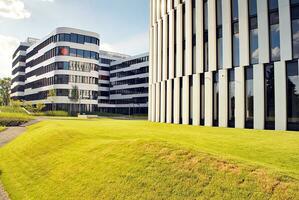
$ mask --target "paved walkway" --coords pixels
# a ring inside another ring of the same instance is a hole
[[[17,127],[9,127],[5,130],[1,132],[0,133],[0,148],[6,144],[13,140],[17,137],[22,134],[26,131],[26,127],[32,125],[41,121],[43,119],[39,118],[35,120],[33,120],[21,126]],[[0,200],[10,200],[10,199],[4,189],[1,183],[0,184]],[[0,172],[1,174],[1,170]]]

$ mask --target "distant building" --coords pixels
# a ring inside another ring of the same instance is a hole
[[[149,121],[210,126],[243,128],[289,130],[299,130],[299,67],[298,63],[299,53],[299,0],[204,0],[200,1],[190,0],[177,0],[173,1],[159,0],[150,0],[150,44],[149,97]]]
[[[110,106],[106,109],[100,105],[99,108],[100,110],[113,113],[124,114],[138,114],[147,113],[148,103],[148,68],[149,64],[148,62],[149,58],[148,53],[132,57],[130,57],[124,60],[116,61],[112,62],[110,66],[110,83],[109,102]]]
[[[108,52],[99,50],[100,44],[99,34],[77,29],[63,27],[56,29],[42,40],[30,39],[20,45],[13,56],[11,98],[16,99],[23,100],[34,105],[38,103],[44,103],[46,106],[45,110],[64,110],[73,113],[82,112],[87,113],[98,112],[104,112],[135,113],[147,113],[147,98],[140,100],[138,88],[134,91],[131,84],[123,84],[122,89],[129,89],[131,92],[136,91],[137,97],[131,96],[133,100],[122,105],[122,110],[114,109],[120,105],[116,100],[110,78],[111,74],[114,76],[113,70],[114,63],[124,63],[134,74],[134,69],[140,65],[142,68],[146,67],[145,73],[148,77],[148,56],[134,57],[117,53]],[[139,73],[134,82],[138,85],[139,77],[145,75]],[[138,107],[138,109],[129,110],[132,105]],[[131,60],[138,63],[143,62],[136,67]],[[54,92],[56,95],[49,95]],[[131,68],[128,64],[132,65]]]

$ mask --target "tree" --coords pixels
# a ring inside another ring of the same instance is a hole
[[[54,89],[50,90],[49,89],[48,96],[48,97],[51,101],[52,106],[52,110],[56,110],[56,108],[54,109],[55,106],[54,101],[54,97],[56,97],[56,90]]]
[[[7,106],[9,105],[10,97],[11,82],[11,78],[2,78],[4,79],[0,79],[0,104],[3,106]]]
[[[40,112],[47,106],[43,103],[37,103],[36,106],[36,112]]]
[[[80,99],[80,93],[79,95],[80,92],[78,86],[74,85],[76,86],[72,86],[71,94],[70,95],[70,99],[73,101],[78,102]],[[80,112],[80,104],[79,106],[79,114]]]

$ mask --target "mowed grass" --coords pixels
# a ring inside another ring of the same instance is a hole
[[[84,199],[88,200],[101,199],[227,199],[299,199],[299,132],[281,132],[215,128],[160,124],[143,121],[134,121],[101,119],[99,120],[49,120],[31,126],[27,132],[12,142],[0,149],[0,179],[8,192],[12,200],[34,199]]]

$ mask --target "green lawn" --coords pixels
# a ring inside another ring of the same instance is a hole
[[[87,200],[106,199],[215,199],[299,199],[299,133],[291,132],[256,131],[248,130],[212,128],[161,124],[142,121],[134,121],[101,119],[99,120],[50,120],[31,126],[27,132],[9,144],[0,149],[0,179],[13,200],[34,199],[82,199]]]

